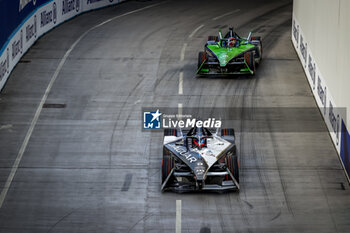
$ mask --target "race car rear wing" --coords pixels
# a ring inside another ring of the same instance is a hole
[[[249,32],[249,34],[247,38],[245,39],[249,41],[251,40],[251,38],[252,32]]]
[[[221,30],[219,30],[219,39],[222,40],[223,38]]]

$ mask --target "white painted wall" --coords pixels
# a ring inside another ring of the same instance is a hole
[[[295,18],[299,23],[308,44],[308,49],[312,54],[327,87],[329,93],[333,99],[336,107],[347,107],[347,116],[350,116],[350,28],[350,0],[294,0],[293,13]],[[347,117],[346,122],[348,130],[350,126],[350,117]]]
[[[333,141],[339,155],[350,183],[350,138],[349,134],[350,128],[350,55],[350,0],[294,0],[293,11],[292,40],[294,46],[300,59],[316,101],[320,109]],[[345,127],[342,126],[344,121]]]

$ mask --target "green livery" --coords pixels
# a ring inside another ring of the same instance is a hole
[[[234,32],[233,28],[230,28],[228,33],[223,38],[220,31],[218,38],[217,36],[209,36],[208,41],[205,46],[205,51],[199,53],[197,75],[224,74],[248,74],[255,75],[256,67],[261,61],[262,57],[262,43],[260,37],[251,37],[251,32],[247,38],[241,38],[238,34]]]
[[[243,52],[255,47],[255,46],[251,44],[241,45],[240,47],[236,48],[224,48],[219,45],[220,44],[217,44],[213,45],[208,45],[208,49],[214,53],[218,59],[220,64],[220,67],[224,67],[228,64],[230,60],[238,55],[243,53]]]

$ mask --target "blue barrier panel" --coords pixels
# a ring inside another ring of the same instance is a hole
[[[0,23],[0,47],[2,51],[6,41],[11,37],[11,35],[15,30],[28,16],[32,14],[32,12],[44,4],[52,0],[0,0],[0,14],[1,18]]]
[[[341,140],[341,148],[340,155],[344,165],[347,174],[350,174],[350,136],[348,131],[343,121],[342,122],[342,128],[341,135],[342,133]]]

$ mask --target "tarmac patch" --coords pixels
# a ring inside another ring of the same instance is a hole
[[[129,173],[125,175],[123,187],[122,186],[121,191],[123,191],[124,192],[129,190],[131,184],[132,178],[133,175],[130,173]]]

